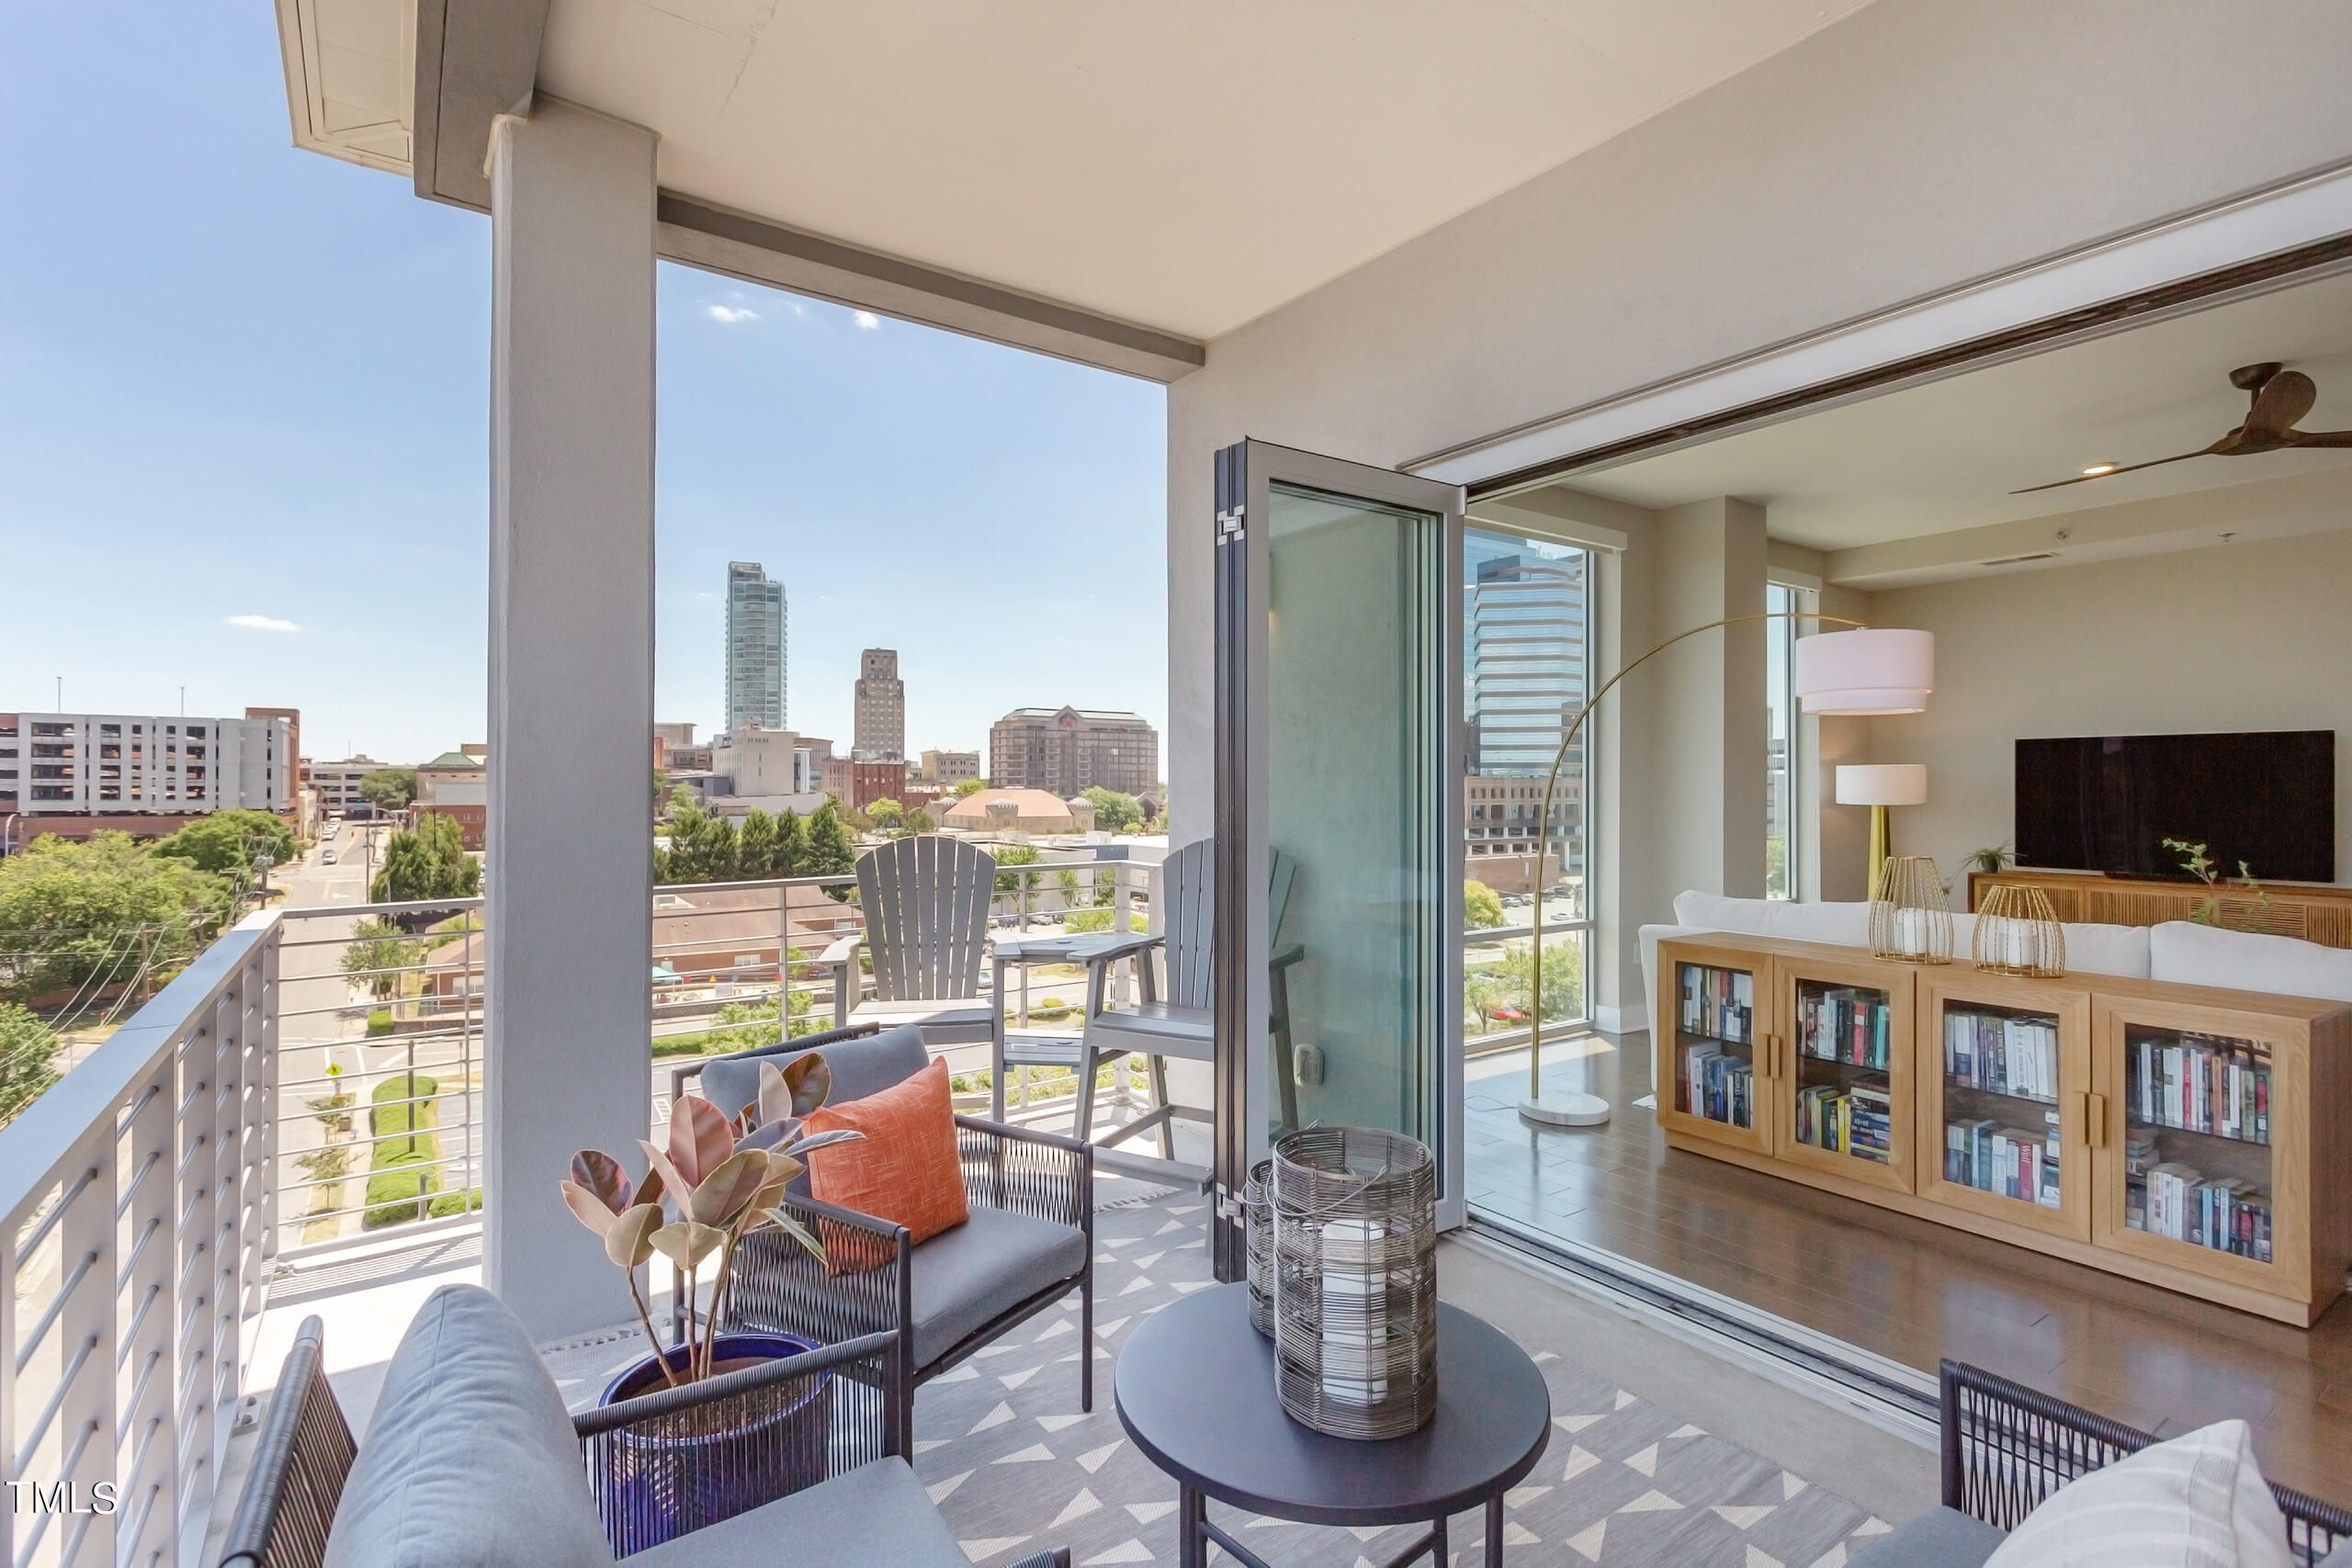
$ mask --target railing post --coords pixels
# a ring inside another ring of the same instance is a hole
[[[60,1230],[59,1264],[63,1280],[74,1281],[77,1270],[87,1269],[68,1290],[66,1305],[48,1329],[61,1371],[62,1398],[45,1440],[57,1455],[56,1467],[47,1477],[28,1473],[20,1479],[69,1481],[86,1497],[95,1483],[124,1475],[118,1462],[117,1376],[119,1320],[116,1287],[120,1260],[117,1246],[117,1201],[119,1179],[117,1127],[110,1115],[85,1142],[92,1180],[67,1201]],[[54,1519],[50,1528],[67,1531],[57,1561],[70,1562],[87,1548],[89,1562],[119,1562],[115,1544],[123,1522],[119,1513],[114,1517],[85,1516]],[[158,1171],[159,1186],[169,1191],[168,1173]],[[121,1512],[129,1512],[132,1502],[126,1487]]]

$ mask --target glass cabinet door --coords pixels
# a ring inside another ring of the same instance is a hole
[[[1775,1141],[1780,1156],[1851,1179],[1911,1191],[1915,1111],[1912,1083],[1913,976],[1894,965],[1782,961],[1787,1021],[1789,1089],[1773,1099],[1786,1119]]]
[[[2221,1010],[2103,998],[2098,1023],[2101,1132],[2097,1222],[2100,1241],[2170,1264],[2271,1290],[2281,1289],[2280,1272],[2307,1265],[2305,1235],[2309,1219],[2296,1195],[2282,1191],[2278,1173],[2300,1168],[2306,1130],[2300,1085],[2307,1054],[2303,1039],[2279,1035],[2276,1019],[2266,1022]]]
[[[1658,1122],[1668,1130],[1769,1153],[1772,1147],[1771,959],[1762,955],[1668,942],[1661,943],[1657,1073]]]
[[[1928,983],[1918,1059],[1927,1081],[1920,1095],[1921,1193],[1998,1219],[2081,1239],[2088,1239],[2089,1182],[2086,1156],[2088,997],[2064,987],[1971,974]]]

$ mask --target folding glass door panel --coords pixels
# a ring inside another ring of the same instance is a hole
[[[1217,1182],[1221,1199],[1237,1198],[1250,1168],[1284,1130],[1313,1123],[1379,1126],[1422,1138],[1439,1156],[1442,1224],[1460,1224],[1460,842],[1459,489],[1249,441],[1218,454],[1216,531],[1216,765]],[[1238,1262],[1236,1210],[1220,1201],[1219,1274]]]

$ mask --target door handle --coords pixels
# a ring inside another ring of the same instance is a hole
[[[2107,1146],[2107,1101],[2102,1094],[2086,1092],[2084,1096],[2086,1144],[2092,1148],[2103,1148]]]

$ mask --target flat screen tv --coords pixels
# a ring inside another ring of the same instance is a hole
[[[2020,865],[2154,877],[2184,875],[2179,854],[2164,847],[2165,838],[2207,844],[2222,871],[2233,874],[2243,860],[2261,880],[2329,882],[2335,879],[2335,732],[2312,731],[2022,739],[2016,741],[2016,856]]]

